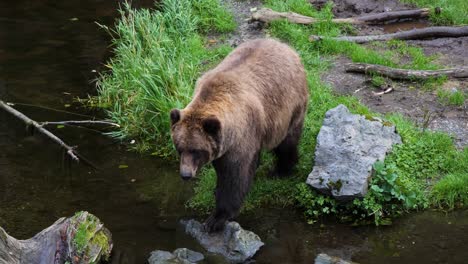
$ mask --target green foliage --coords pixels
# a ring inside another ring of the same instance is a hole
[[[113,132],[112,136],[119,138],[133,138],[137,140],[136,148],[140,150],[148,150],[157,146],[157,155],[166,156],[174,154],[169,132],[169,111],[173,108],[183,108],[190,100],[193,90],[195,80],[206,65],[224,56],[228,50],[225,46],[213,49],[204,48],[204,39],[197,33],[211,27],[224,32],[233,27],[233,17],[225,14],[218,0],[199,0],[195,1],[185,0],[164,0],[161,6],[161,11],[152,11],[144,9],[136,10],[132,9],[126,4],[121,12],[121,18],[117,23],[114,30],[109,30],[113,36],[113,43],[115,55],[106,66],[112,71],[101,74],[98,83],[99,92],[98,101],[100,106],[111,106],[107,108],[110,118],[121,126],[120,130]]]
[[[437,182],[433,188],[431,194],[431,202],[435,205],[444,208],[450,209],[468,207],[468,169],[464,172],[456,173],[447,175]]]
[[[402,0],[402,2],[415,4],[420,7],[429,7],[432,9],[430,18],[433,23],[437,25],[455,25],[468,24],[468,16],[466,15],[468,11],[468,1],[464,0]],[[435,7],[441,7],[442,10],[441,14],[437,14],[433,11]]]
[[[330,197],[319,194],[315,191],[310,188],[311,187],[304,183],[298,183],[296,186],[295,198],[297,201],[299,206],[304,209],[304,214],[310,224],[316,222],[318,218],[325,215],[329,215],[334,214],[338,212],[338,202]]]
[[[462,106],[465,102],[466,99],[465,94],[463,91],[458,91],[458,90],[454,92],[441,89],[437,90],[437,95],[439,99],[442,103],[447,105]]]

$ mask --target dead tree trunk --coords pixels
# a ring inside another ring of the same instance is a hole
[[[345,66],[345,72],[352,72],[368,74],[377,74],[388,77],[394,79],[412,80],[415,79],[424,79],[441,77],[445,76],[455,78],[468,78],[468,67],[461,68],[457,68],[438,70],[413,70],[392,68],[380,65],[369,64],[359,63],[350,63]]]
[[[97,263],[101,260],[108,260],[113,246],[111,234],[103,225],[98,218],[93,215],[86,212],[81,212],[70,218],[61,218],[52,225],[39,233],[32,238],[25,240],[18,240],[10,236],[0,227],[0,264],[28,264],[32,263],[41,264],[62,264],[67,263],[78,264]]]
[[[373,41],[386,41],[395,39],[402,40],[412,40],[432,38],[455,37],[459,37],[468,36],[468,26],[458,27],[444,27],[431,27],[399,32],[388,34],[365,36],[344,36],[340,37],[330,38],[329,39],[340,41],[346,41],[358,43],[365,43]],[[310,41],[315,41],[320,40],[325,38],[321,36],[311,35],[309,38]]]
[[[424,8],[422,9],[397,11],[387,12],[376,14],[367,15],[359,17],[349,18],[342,18],[332,19],[332,22],[337,23],[364,24],[373,24],[402,19],[417,19],[427,17],[429,14],[429,8]],[[267,23],[277,20],[284,19],[292,23],[301,24],[311,24],[323,21],[318,19],[302,15],[292,12],[280,12],[274,11],[268,8],[262,8],[252,14],[252,20],[256,20],[261,21]]]

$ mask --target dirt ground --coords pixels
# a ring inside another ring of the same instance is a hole
[[[421,84],[409,82],[391,81],[393,92],[379,96],[375,96],[376,88],[371,85],[370,77],[361,74],[345,73],[344,64],[352,61],[343,57],[338,57],[328,71],[323,74],[322,80],[331,85],[337,94],[352,95],[357,97],[364,104],[374,111],[382,113],[401,113],[410,118],[421,126],[427,125],[429,129],[446,132],[453,136],[457,147],[462,148],[468,146],[468,107],[467,102],[462,106],[448,106],[441,103],[437,96],[435,91],[425,91],[418,88]],[[438,56],[437,63],[447,67],[468,66],[468,37],[462,38],[442,38],[430,40],[408,41],[409,44],[420,46],[428,56],[436,54]],[[234,47],[247,40],[264,37],[265,33],[260,22],[248,22],[252,8],[259,8],[263,5],[259,0],[222,0],[234,14],[239,27],[228,40],[229,44]],[[335,16],[341,18],[390,11],[402,10],[414,8],[410,5],[400,3],[398,0],[334,0],[335,6],[333,10]],[[358,35],[390,33],[398,31],[428,26],[431,24],[426,20],[419,21],[406,21],[376,26],[358,26]],[[468,91],[468,80],[456,79],[445,82],[442,88],[451,91],[457,90],[462,91]],[[318,0],[310,0],[312,5],[321,8],[326,1]]]

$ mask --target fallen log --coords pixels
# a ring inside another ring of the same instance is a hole
[[[468,78],[468,67],[437,70],[413,70],[393,68],[385,66],[379,65],[360,63],[351,63],[345,65],[345,72],[352,72],[368,74],[377,74],[388,77],[394,79],[409,80],[434,78],[446,76],[446,77],[459,78]]]
[[[55,135],[51,132],[43,127],[44,125],[37,122],[31,119],[25,115],[1,100],[0,101],[0,108],[11,114],[17,118],[21,120],[29,127],[36,130],[44,135],[60,146],[65,150],[67,155],[73,160],[77,162],[81,160],[88,165],[96,169],[96,166],[86,159],[81,156],[74,148],[68,145]]]
[[[440,27],[431,27],[416,29],[388,34],[377,35],[359,36],[347,36],[328,38],[329,39],[340,41],[345,41],[359,43],[365,43],[373,41],[387,41],[395,39],[402,40],[412,40],[432,38],[455,37],[459,37],[468,36],[468,26],[458,27],[450,27],[442,26]],[[310,41],[315,41],[325,39],[326,37],[319,36],[315,35],[311,35],[309,38]]]
[[[349,18],[338,18],[330,20],[334,23],[365,24],[375,24],[390,21],[402,19],[417,19],[427,17],[429,16],[429,8],[424,8],[422,9],[395,11],[381,13]],[[278,12],[268,8],[262,8],[253,13],[251,17],[252,20],[263,21],[261,22],[269,23],[276,20],[285,19],[291,23],[302,24],[311,24],[323,21],[318,19],[302,15],[292,12]]]
[[[87,212],[80,212],[69,218],[61,218],[52,225],[39,233],[32,238],[25,240],[18,240],[10,236],[0,226],[0,264],[24,264],[28,263],[47,264],[59,264],[68,263],[79,264],[98,263],[102,260],[108,260],[113,246],[111,233],[105,228],[98,218]]]

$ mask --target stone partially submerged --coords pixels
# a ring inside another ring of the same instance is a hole
[[[204,260],[204,256],[201,253],[190,250],[186,248],[180,248],[172,252],[158,250],[151,252],[150,258],[148,260],[148,264],[194,264]]]
[[[386,155],[391,149],[393,144],[401,144],[401,138],[396,132],[395,127],[388,122],[384,122],[375,118],[351,114],[347,108],[343,105],[339,105],[326,113],[321,130],[318,135],[315,156],[315,164],[312,173],[310,173],[307,180],[307,184],[324,193],[329,194],[340,200],[346,200],[364,196],[368,190],[368,185],[372,172],[372,166],[377,160],[384,161]]]
[[[60,218],[51,226],[43,230],[32,238],[25,240],[18,240],[10,236],[0,227],[0,264],[14,264],[35,263],[39,264],[62,263],[83,264],[94,263],[98,263],[102,260],[108,260],[113,246],[111,234],[103,225],[98,218],[87,212],[80,212],[69,218]]]
[[[324,253],[322,253],[318,255],[317,256],[314,263],[315,264],[357,264],[357,263],[344,260],[338,257],[330,256]]]
[[[260,247],[264,245],[259,236],[252,232],[244,229],[236,222],[228,222],[222,232],[211,234],[207,233],[201,223],[193,219],[186,221],[182,221],[182,223],[185,227],[185,232],[189,234],[193,237],[209,252],[223,255],[230,263],[242,263],[254,256]]]

